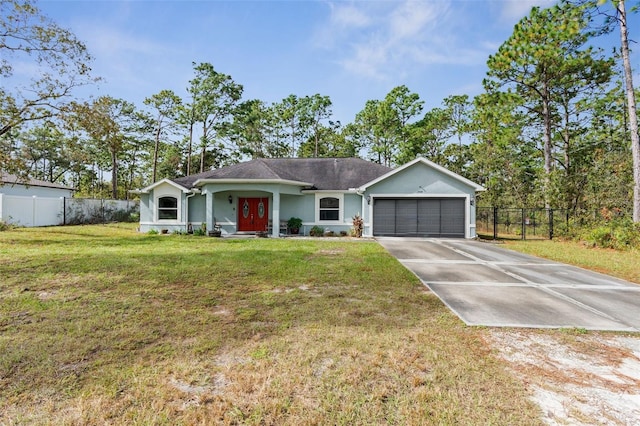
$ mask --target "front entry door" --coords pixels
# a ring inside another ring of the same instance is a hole
[[[238,198],[238,231],[245,232],[249,232],[266,231],[268,224],[268,198]]]

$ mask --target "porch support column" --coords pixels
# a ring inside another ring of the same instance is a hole
[[[208,190],[205,192],[206,198],[205,206],[206,212],[206,226],[207,232],[213,231],[214,227],[214,194]]]
[[[279,238],[280,224],[280,195],[279,191],[273,191],[272,214],[272,237]]]

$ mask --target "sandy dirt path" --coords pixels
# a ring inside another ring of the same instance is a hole
[[[524,384],[531,394],[532,399],[541,407],[544,422],[550,425],[640,425],[640,335],[628,335],[571,330],[556,332],[529,330],[501,330],[495,329],[490,331],[490,343],[497,351],[499,356],[508,362],[509,367]]]

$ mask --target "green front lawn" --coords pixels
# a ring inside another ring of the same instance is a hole
[[[465,327],[434,295],[375,242],[349,241],[249,239],[236,240],[186,236],[138,235],[128,226],[86,226],[0,231],[0,424],[364,424],[537,424],[539,412],[528,400],[524,389],[508,373],[484,340],[486,329]]]

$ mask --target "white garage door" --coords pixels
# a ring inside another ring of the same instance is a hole
[[[403,236],[426,237],[444,237],[465,238],[465,198],[422,199],[393,199],[375,198],[373,209],[373,236]]]

